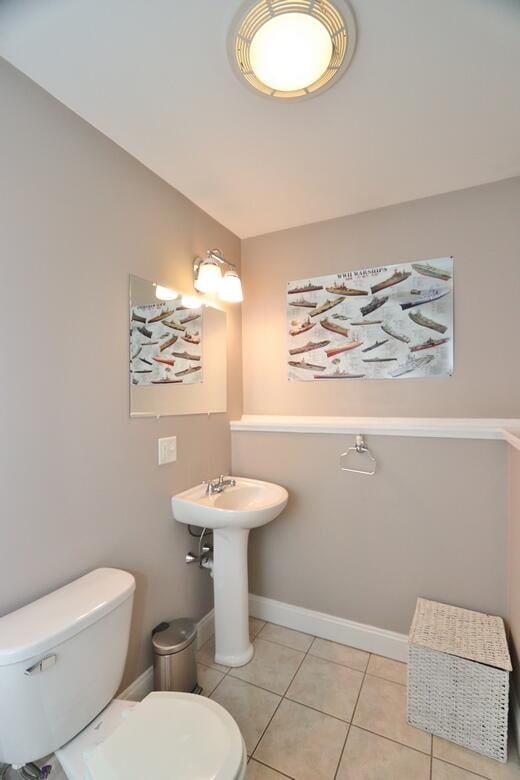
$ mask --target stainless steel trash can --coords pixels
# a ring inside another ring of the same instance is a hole
[[[195,641],[197,634],[197,629],[195,624],[192,620],[183,618],[164,622],[155,627],[152,633],[152,640],[154,655],[154,690],[159,691],[199,692],[197,681],[197,672],[195,654]]]

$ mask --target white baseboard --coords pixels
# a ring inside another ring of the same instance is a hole
[[[146,697],[153,689],[153,666],[150,666],[132,683],[122,692],[116,698],[132,701],[140,701]]]
[[[405,635],[368,625],[256,595],[249,594],[249,606],[251,616],[326,639],[401,661],[407,661],[408,640]],[[139,701],[153,690],[153,667],[150,666],[125,690],[117,698]],[[210,610],[197,624],[197,647],[199,648],[214,635],[214,610]],[[517,721],[520,726],[520,716]]]
[[[199,648],[215,634],[214,625],[214,609],[212,609],[197,623],[197,648]]]
[[[249,598],[250,614],[254,617],[320,637],[329,640],[401,661],[407,661],[408,639],[405,635],[320,612],[307,609],[256,595],[250,594]]]

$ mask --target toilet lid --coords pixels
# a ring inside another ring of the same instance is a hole
[[[91,752],[85,755],[85,762],[92,780],[141,780],[154,777],[181,780],[235,780],[241,767],[243,751],[243,742],[238,726],[226,710],[215,702],[204,697],[191,694],[162,692],[150,694],[132,710],[127,719],[104,741]]]

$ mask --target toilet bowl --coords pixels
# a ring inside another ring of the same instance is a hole
[[[244,780],[247,760],[244,743],[237,724],[224,708],[205,697],[179,692],[152,692],[141,703],[113,699],[121,683],[128,645],[135,581],[129,573],[114,569],[98,569],[52,593],[0,619],[0,763],[20,767],[52,753],[56,754],[69,780],[239,780]]]
[[[114,780],[119,777],[128,780],[142,780],[146,778],[174,778],[178,780],[245,780],[247,758],[243,739],[235,722],[225,709],[211,700],[193,694],[160,692],[150,694],[140,703],[115,700],[82,732],[56,753],[68,780]]]

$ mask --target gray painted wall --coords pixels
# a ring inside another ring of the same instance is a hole
[[[338,435],[237,432],[232,433],[233,473],[279,482],[290,491],[289,506],[279,518],[250,535],[250,590],[257,594],[375,626],[407,634],[417,596],[421,596],[506,616],[506,448],[503,442],[371,436],[366,439],[377,460],[379,469],[373,478],[339,471],[339,454],[351,445],[353,437]]]
[[[228,468],[231,448],[226,415],[128,420],[127,277],[130,272],[188,290],[191,285],[191,257],[216,244],[237,261],[241,247],[236,237],[8,65],[0,61],[0,93],[2,97],[0,207],[3,339],[3,378],[0,387],[0,545],[3,552],[0,580],[0,615],[99,565],[122,566],[137,576],[136,609],[125,682],[134,678],[150,661],[148,635],[153,625],[162,618],[187,613],[198,619],[211,605],[210,579],[181,562],[189,542],[183,529],[173,524],[169,504],[170,494]],[[247,413],[455,415],[519,416],[518,361],[504,361],[503,331],[518,331],[518,232],[513,213],[520,194],[519,179],[245,241],[244,403]],[[260,594],[405,632],[418,594],[506,614],[505,446],[498,443],[369,437],[381,469],[372,481],[338,471],[337,456],[349,439],[333,436],[236,433],[233,439],[235,472],[285,483],[292,497],[284,516],[251,536],[251,589]],[[285,368],[285,283],[289,278],[448,253],[456,255],[456,376],[451,380],[288,386]],[[520,584],[517,580],[519,464],[514,460],[509,533],[511,626],[520,637]],[[229,308],[229,408],[232,418],[241,415],[240,308]],[[156,466],[156,437],[177,434],[180,459],[175,466]],[[490,268],[512,281],[498,290]],[[493,326],[482,329],[479,318],[484,310]]]
[[[399,416],[520,417],[520,365],[518,358],[520,267],[520,231],[518,227],[520,196],[520,177],[488,185],[244,240],[242,252],[245,299],[243,307],[244,413],[255,414],[298,414]],[[287,382],[286,281],[390,263],[447,256],[455,257],[455,372],[452,378],[354,381],[339,385],[335,382]]]
[[[509,452],[509,500],[508,549],[508,618],[515,671],[514,675],[518,699],[520,703],[520,563],[520,451],[510,447]],[[517,728],[520,736],[520,723],[518,723]]]
[[[184,615],[200,618],[212,605],[211,582],[207,574],[185,566],[183,558],[190,544],[186,530],[172,521],[169,501],[171,494],[230,468],[230,441],[227,415],[130,420],[128,404],[128,273],[132,273],[190,291],[192,257],[216,245],[236,261],[241,250],[238,239],[152,173],[6,63],[0,62],[1,127],[0,228],[2,347],[2,380],[0,384],[0,550],[0,615],[10,611],[97,566],[117,566],[130,570],[137,578],[136,606],[125,683],[135,678],[150,662],[149,639],[150,630],[160,619]],[[229,410],[233,416],[240,412],[240,307],[229,308]],[[157,437],[173,434],[178,436],[178,464],[157,467]]]
[[[520,287],[518,208],[520,201],[520,177],[480,187],[244,240],[242,250],[244,286],[243,327],[244,413],[254,414],[495,417],[520,417],[520,365],[517,360],[520,311],[517,298]],[[350,437],[234,432],[232,439],[234,471],[278,481],[290,488],[291,504],[282,517],[251,535],[251,589],[258,594],[399,631],[407,631],[416,597],[420,595],[506,616],[506,445],[494,442],[368,437],[381,467],[373,479],[341,473],[337,456],[354,438]],[[455,373],[452,378],[391,381],[354,381],[347,383],[287,382],[286,285],[289,280],[407,260],[451,255],[455,257]]]

